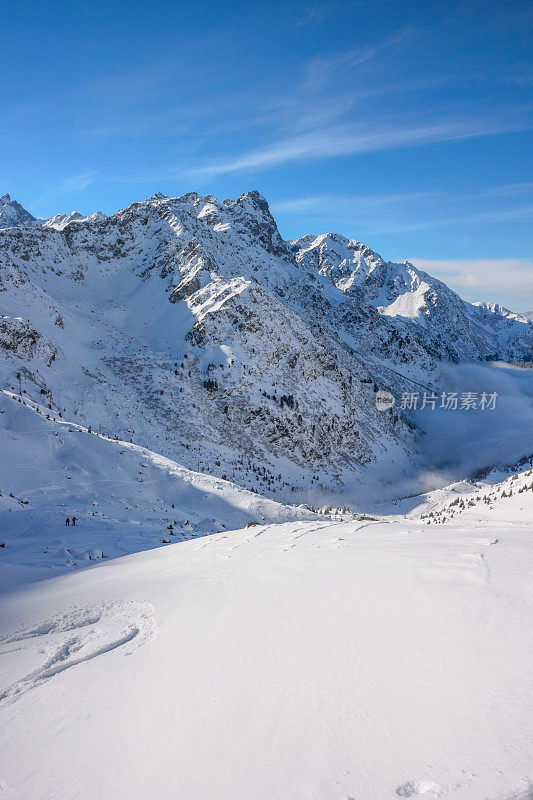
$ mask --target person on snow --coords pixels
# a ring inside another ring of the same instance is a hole
[[[72,521],[73,526],[77,525],[76,524],[76,518],[77,517],[73,516]]]
[[[70,520],[67,516],[65,525],[68,526],[70,525]]]

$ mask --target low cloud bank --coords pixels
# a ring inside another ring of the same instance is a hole
[[[401,463],[385,463],[368,468],[360,483],[354,484],[353,488],[335,496],[315,494],[309,501],[315,504],[349,505],[353,509],[359,509],[390,500],[419,494],[471,476],[482,470],[514,463],[522,457],[533,455],[533,369],[523,369],[500,363],[480,364],[444,365],[433,380],[438,393],[457,393],[460,407],[462,393],[472,392],[477,395],[477,408],[452,410],[439,407],[440,398],[434,410],[428,407],[408,412],[419,430],[416,440],[418,463],[406,460]],[[497,394],[494,410],[481,410],[479,401],[483,392],[488,395]]]
[[[436,382],[441,392],[457,392],[460,398],[464,392],[476,392],[479,399],[484,391],[487,395],[497,393],[494,410],[476,408],[451,410],[437,408],[433,410],[427,408],[413,414],[415,420],[425,433],[418,438],[421,453],[428,468],[448,473],[454,477],[464,477],[485,467],[506,465],[533,453],[533,369],[523,369],[500,363],[487,365],[481,364],[447,365],[440,371]]]

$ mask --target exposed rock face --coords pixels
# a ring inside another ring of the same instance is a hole
[[[264,199],[255,191],[234,200],[219,201],[193,193],[171,199],[160,194],[112,215],[54,217],[42,224],[22,225],[0,231],[0,315],[21,317],[49,349],[0,347],[0,379],[7,386],[24,366],[28,393],[42,392],[67,413],[109,433],[131,438],[194,469],[207,469],[253,488],[290,498],[292,487],[337,486],[384,459],[401,461],[412,449],[411,427],[397,410],[376,411],[373,390],[407,388],[401,372],[425,382],[439,360],[488,359],[528,360],[533,350],[533,326],[503,309],[467,304],[445,285],[409,264],[387,263],[365,246],[334,233],[285,243]]]
[[[10,194],[4,194],[0,199],[0,228],[13,227],[12,226],[33,224],[36,222],[35,218],[17,202],[11,199]]]

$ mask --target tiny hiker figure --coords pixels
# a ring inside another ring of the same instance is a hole
[[[76,524],[76,518],[77,517],[73,516],[72,521],[73,526],[77,525]]]
[[[68,526],[70,525],[70,520],[67,516],[65,525]]]

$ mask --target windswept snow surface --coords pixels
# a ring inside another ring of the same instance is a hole
[[[0,633],[0,796],[8,800],[145,798],[211,800],[381,800],[418,796],[448,800],[529,800],[532,795],[532,674],[531,581],[533,472],[529,470],[498,485],[465,483],[428,495],[416,512],[414,506],[379,518],[339,523],[297,521],[221,533],[89,566],[83,571],[24,587],[2,598]],[[440,514],[456,497],[456,515]],[[439,511],[432,524],[420,511]]]

